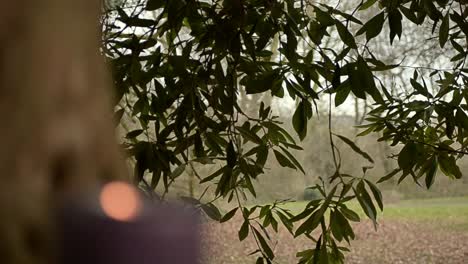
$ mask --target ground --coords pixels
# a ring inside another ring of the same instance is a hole
[[[452,198],[404,201],[388,205],[380,218],[377,232],[369,221],[355,224],[356,240],[351,243],[351,252],[347,254],[346,263],[409,263],[422,264],[439,263],[449,264],[468,263],[468,196],[459,198]],[[255,249],[253,241],[249,240],[245,243],[238,241],[237,232],[242,222],[241,217],[237,217],[224,224],[212,223],[204,224],[204,232],[206,240],[210,246],[206,251],[206,263],[213,264],[255,263],[255,258],[247,255]],[[298,263],[294,255],[297,249],[304,249],[311,246],[309,241],[302,239],[295,239],[285,230],[280,230],[279,234],[272,237],[271,244],[274,248],[278,263]],[[289,205],[292,210],[297,210],[305,204],[298,202]]]

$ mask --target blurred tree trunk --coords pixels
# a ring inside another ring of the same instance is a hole
[[[194,197],[194,187],[196,183],[195,182],[195,172],[193,168],[193,167],[189,170],[188,175],[189,173],[189,180],[188,184],[189,190],[189,195],[190,197]]]
[[[3,114],[2,120],[0,158],[1,185],[0,194],[0,263],[5,264],[53,263],[54,250],[53,243],[54,239],[53,220],[54,206],[60,202],[62,196],[71,192],[82,192],[105,181],[116,179],[126,179],[127,170],[116,145],[113,130],[108,77],[98,49],[100,2],[96,0],[17,0],[4,2],[0,11],[0,109]]]

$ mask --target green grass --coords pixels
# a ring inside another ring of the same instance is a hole
[[[468,221],[468,197],[458,197],[454,198],[425,199],[417,200],[407,200],[392,204],[387,205],[383,214],[384,217],[397,217],[417,219],[426,220],[424,219],[451,218],[462,218]]]
[[[425,199],[417,200],[407,200],[397,203],[388,205],[382,214],[382,219],[405,219],[424,222],[428,222],[446,228],[468,231],[468,197],[458,197],[454,198]]]
[[[406,220],[424,222],[444,228],[448,228],[458,230],[468,231],[468,196],[466,197],[456,197],[448,198],[426,199],[404,200],[397,203],[384,204],[384,211],[378,215],[378,219],[387,219]],[[285,205],[285,207],[289,209],[294,213],[300,212],[308,202],[301,201],[299,202],[292,202]],[[359,213],[362,218],[366,217],[357,202],[351,202],[346,205],[352,209]]]

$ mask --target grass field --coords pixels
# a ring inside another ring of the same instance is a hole
[[[445,198],[421,200],[409,200],[400,202],[395,204],[391,204],[386,207],[382,215],[382,219],[404,219],[416,221],[420,221],[432,223],[436,223],[450,229],[468,231],[468,197],[459,197],[455,198]]]
[[[429,222],[448,223],[450,228],[461,228],[468,231],[468,196],[463,197],[440,198],[432,199],[405,200],[395,203],[385,204],[384,211],[379,213],[378,218],[391,220],[391,219]],[[306,206],[307,202],[303,201],[287,203],[285,207],[295,213],[299,212]],[[365,218],[365,215],[357,202],[351,202],[347,204],[349,208],[353,209],[360,214],[361,218]],[[460,223],[460,225],[451,226],[452,222]]]
[[[356,240],[352,242],[351,247],[352,252],[348,255],[346,263],[450,263],[455,264],[468,263],[468,197],[432,199],[418,200],[407,200],[385,205],[384,212],[379,215],[379,226],[376,232],[368,219],[354,225]],[[239,218],[229,222],[221,225],[213,224],[208,231],[213,235],[212,245],[216,250],[209,255],[214,259],[208,263],[242,264],[255,263],[253,258],[244,256],[253,250],[254,245],[250,243],[237,243],[237,231],[241,223]],[[274,251],[278,257],[278,263],[295,263],[294,250],[310,247],[308,240],[294,239],[284,230],[280,230],[279,234],[272,238],[271,244],[277,244]],[[286,205],[291,211],[298,212],[305,206],[307,202],[294,202]],[[349,206],[361,214],[362,219],[366,219],[358,204],[349,203]]]

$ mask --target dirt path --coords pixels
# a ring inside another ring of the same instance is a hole
[[[445,230],[437,225],[437,223],[423,224],[409,221],[393,220],[380,221],[377,233],[370,222],[359,223],[355,225],[356,240],[352,242],[351,251],[347,256],[346,263],[369,263],[394,264],[398,263],[425,264],[437,263],[452,264],[468,263],[468,231]],[[255,257],[245,255],[255,250],[255,243],[251,240],[247,239],[246,243],[239,243],[237,235],[237,231],[241,224],[240,219],[234,219],[227,223],[221,224],[206,224],[204,232],[206,238],[206,242],[210,245],[207,249],[207,264],[240,264],[255,263]],[[311,242],[303,239],[295,239],[285,230],[280,230],[279,234],[272,237],[272,245],[278,244],[274,248],[278,262],[286,264],[297,263],[297,259],[294,255],[297,249],[306,249]]]

